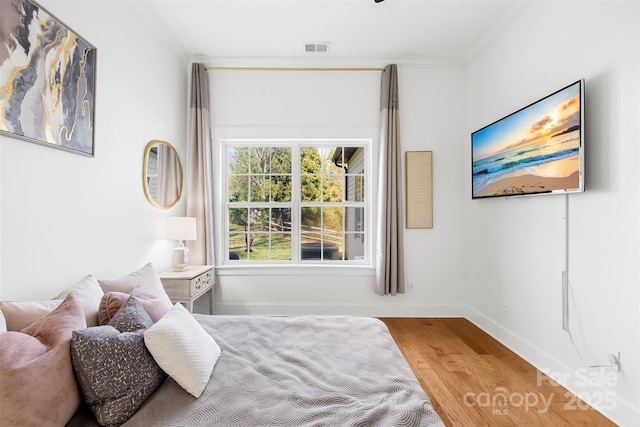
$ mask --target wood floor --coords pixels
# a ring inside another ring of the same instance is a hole
[[[606,427],[616,425],[555,383],[528,363],[467,320],[459,318],[382,318],[402,351],[445,425],[449,427],[511,426],[515,427],[588,426]]]

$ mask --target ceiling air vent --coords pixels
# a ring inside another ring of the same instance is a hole
[[[306,52],[317,53],[328,53],[329,49],[330,43],[326,42],[323,42],[319,43],[305,43],[304,47],[304,51]]]

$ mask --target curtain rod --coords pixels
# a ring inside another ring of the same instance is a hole
[[[346,67],[342,68],[319,68],[297,67],[215,67],[209,66],[211,67],[205,67],[205,70],[210,71],[222,70],[245,71],[384,71],[384,68],[350,68]]]

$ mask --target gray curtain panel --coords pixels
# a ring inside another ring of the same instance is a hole
[[[192,72],[188,128],[186,182],[187,186],[187,217],[196,217],[196,232],[197,240],[188,242],[191,259],[190,263],[194,265],[215,265],[213,218],[213,192],[211,146],[209,106],[209,85],[207,72],[203,64],[192,64]]]
[[[376,281],[375,292],[380,295],[394,295],[405,292],[404,277],[403,219],[402,178],[402,165],[399,116],[398,83],[397,66],[393,64],[386,66],[382,74],[381,87],[381,129],[380,136],[378,206],[378,220],[376,254]]]

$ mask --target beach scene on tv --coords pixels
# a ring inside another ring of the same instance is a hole
[[[555,190],[578,190],[580,186],[580,128],[581,124],[580,101],[580,81],[480,130],[472,133],[473,179],[473,197],[509,196],[551,192]]]

